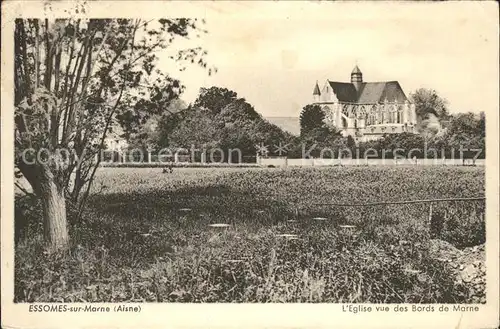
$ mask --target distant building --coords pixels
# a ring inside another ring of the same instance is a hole
[[[320,105],[325,114],[325,120],[327,124],[336,128],[345,136],[351,136],[358,141],[367,141],[377,139],[386,134],[409,132],[416,133],[415,125],[417,121],[414,104],[409,102],[398,81],[372,82],[363,82],[362,73],[356,64],[351,74],[351,83],[326,80],[321,90],[317,82],[314,88],[313,93],[314,104]]]
[[[127,149],[129,145],[127,141],[121,137],[119,136],[124,132],[118,124],[114,124],[116,125],[113,125],[113,131],[108,133],[105,139],[106,149],[111,151],[122,152]]]

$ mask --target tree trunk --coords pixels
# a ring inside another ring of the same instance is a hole
[[[66,214],[66,203],[63,189],[58,187],[54,179],[54,176],[47,169],[44,174],[40,175],[39,188],[39,194],[42,204],[44,227],[44,239],[50,252],[67,249],[69,245],[69,239]]]

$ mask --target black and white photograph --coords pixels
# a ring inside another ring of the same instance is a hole
[[[497,182],[498,152],[486,147],[488,138],[498,139],[498,16],[493,3],[339,2],[191,2],[204,10],[175,16],[152,8],[163,2],[108,1],[106,16],[92,14],[93,1],[73,1],[60,7],[59,1],[39,1],[39,14],[10,17],[11,32],[2,34],[2,49],[6,36],[12,40],[10,72],[2,69],[2,94],[10,94],[12,112],[2,111],[2,140],[11,133],[12,153],[5,155],[2,141],[2,195],[5,175],[11,176],[12,201],[3,196],[1,204],[12,202],[12,218],[2,218],[2,242],[5,236],[4,225],[12,227],[12,303],[37,305],[76,304],[91,308],[98,302],[146,307],[148,303],[225,304],[343,304],[343,312],[358,313],[381,304],[412,305],[413,311],[428,311],[442,304],[457,312],[474,311],[487,304],[488,260],[498,262],[498,253],[485,256],[492,235],[486,222],[498,221],[498,214],[486,209],[498,202],[498,185],[486,187]],[[6,1],[16,13],[23,1]],[[10,89],[3,88],[4,75],[12,81]],[[8,115],[13,127],[4,132]],[[136,10],[122,14],[121,6]]]

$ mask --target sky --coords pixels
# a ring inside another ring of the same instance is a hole
[[[194,45],[201,46],[208,51],[207,61],[218,68],[218,72],[210,77],[202,69],[192,66],[184,72],[171,72],[174,76],[179,77],[187,88],[182,98],[189,103],[195,100],[200,87],[221,86],[233,90],[246,99],[264,116],[287,116],[298,117],[302,107],[312,102],[312,92],[317,79],[322,87],[326,79],[349,82],[352,69],[357,64],[363,73],[364,81],[398,80],[407,95],[418,88],[432,88],[448,101],[450,112],[478,111],[498,111],[499,96],[498,19],[498,8],[495,3],[463,2],[384,2],[380,3],[368,2],[309,2],[263,3],[250,2],[197,2],[194,12],[206,19],[207,34],[198,39],[180,42],[179,47]],[[170,70],[169,64],[162,60],[159,66]]]

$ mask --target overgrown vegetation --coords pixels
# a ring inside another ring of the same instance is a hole
[[[102,168],[98,173],[94,191],[89,200],[89,211],[85,213],[81,224],[70,227],[72,242],[70,254],[51,255],[43,253],[41,219],[36,204],[16,214],[16,222],[27,222],[20,231],[15,256],[15,301],[20,302],[76,301],[243,302],[409,302],[418,303],[469,302],[464,286],[454,284],[448,264],[434,260],[429,253],[428,205],[415,204],[368,207],[336,207],[316,205],[331,202],[352,203],[484,195],[484,169],[471,167],[404,167],[362,167],[294,169],[177,169],[176,175],[161,175],[159,169]],[[447,202],[434,204],[433,212],[443,214],[444,228],[437,237],[462,247],[484,243],[484,202]],[[229,227],[209,227],[215,223],[228,223]],[[19,199],[16,205],[28,205]],[[327,220],[314,220],[322,216]]]
[[[159,52],[167,53],[173,61],[185,68],[185,64],[194,63],[206,69],[210,75],[214,69],[207,66],[205,59],[206,51],[199,47],[175,50],[175,40],[206,32],[203,28],[204,21],[185,18],[150,20],[128,19],[82,19],[77,17],[79,10],[85,11],[85,6],[76,6],[74,16],[63,19],[16,19],[14,35],[15,61],[14,83],[15,129],[15,167],[29,183],[42,205],[47,250],[65,249],[69,243],[66,207],[68,203],[78,208],[77,213],[78,218],[83,211],[99,162],[94,160],[103,148],[106,137],[116,119],[128,133],[139,129],[150,116],[163,111],[184,89],[180,81],[156,68]]]

